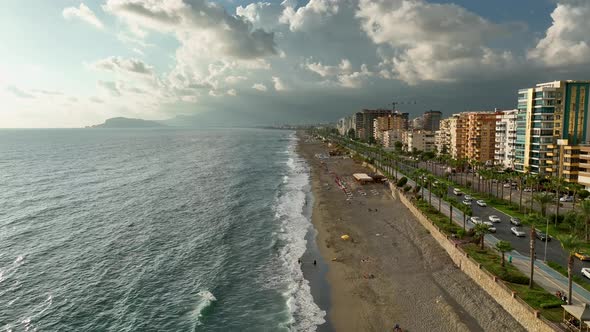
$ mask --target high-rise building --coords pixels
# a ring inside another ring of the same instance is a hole
[[[374,139],[374,120],[379,117],[386,116],[392,113],[392,111],[383,109],[373,110],[365,109],[360,112],[355,113],[355,130],[357,138],[362,140],[367,141]]]
[[[442,113],[439,111],[434,111],[430,110],[430,111],[425,112],[423,116],[422,117],[422,129],[429,131],[434,131],[432,132],[439,130],[440,126],[440,122],[442,117]]]
[[[457,158],[460,159],[464,158],[471,160],[482,162],[494,161],[495,132],[496,126],[496,112],[466,112],[459,115],[457,126],[457,136],[456,140]]]
[[[496,116],[495,146],[494,163],[505,168],[514,168],[515,149],[517,136],[516,135],[516,122],[518,110],[507,110],[498,112]]]
[[[436,152],[439,154],[448,154],[452,155],[452,148],[451,148],[453,136],[456,136],[455,129],[456,131],[456,122],[458,116],[454,115],[449,118],[443,119],[440,122],[439,129],[435,133],[435,140]]]
[[[409,113],[402,113],[396,111],[386,116],[379,117],[374,120],[374,131],[373,135],[376,141],[384,145],[383,140],[386,131],[395,130],[406,130],[408,127],[408,121]]]
[[[515,155],[515,169],[519,171],[559,176],[568,182],[578,182],[578,171],[580,167],[580,145],[587,144],[590,123],[587,116],[588,104],[588,94],[590,90],[590,81],[554,81],[552,82],[538,84],[534,87],[518,91],[517,139]]]
[[[453,159],[460,159],[464,156],[459,156],[460,151],[459,146],[464,142],[460,140],[464,138],[463,130],[460,126],[459,119],[461,114],[454,114],[449,118],[450,138],[450,146],[449,150],[450,154]]]

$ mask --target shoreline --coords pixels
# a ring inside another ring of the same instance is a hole
[[[308,168],[309,178],[308,186],[306,189],[306,203],[303,209],[303,214],[310,222],[309,228],[305,236],[306,244],[306,248],[305,252],[301,258],[301,268],[305,280],[309,281],[310,290],[314,301],[318,307],[326,313],[324,317],[325,322],[317,327],[316,332],[331,332],[335,331],[331,323],[330,316],[330,304],[331,306],[330,295],[331,290],[327,279],[328,265],[320,251],[317,242],[318,231],[313,223],[313,209],[315,202],[312,181],[312,168],[306,158],[301,154],[299,141],[296,151],[300,158],[306,162]],[[313,264],[314,259],[318,264]],[[301,139],[299,134],[297,138]]]
[[[347,158],[318,158],[318,153],[326,154],[328,149],[324,143],[310,139],[299,131],[298,154],[306,160],[310,170],[310,180],[314,199],[312,217],[313,226],[317,232],[316,243],[320,253],[328,268],[326,276],[330,296],[326,319],[334,331],[378,331],[391,330],[397,322],[405,330],[474,331],[522,331],[522,327],[483,290],[453,264],[450,258],[400,201],[392,198],[388,187],[379,184],[357,185],[351,177],[352,172],[369,172],[367,169]],[[351,199],[335,184],[335,177],[343,181]],[[310,282],[312,293],[322,292],[319,284]],[[346,241],[339,238],[346,233],[352,240]]]

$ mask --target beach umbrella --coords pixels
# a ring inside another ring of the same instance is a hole
[[[342,234],[341,239],[345,240],[349,240],[350,238],[350,236],[345,234],[346,235],[343,235]]]

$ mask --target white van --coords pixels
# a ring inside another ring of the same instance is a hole
[[[453,191],[454,194],[458,196],[462,195],[462,191],[460,189],[454,188]]]

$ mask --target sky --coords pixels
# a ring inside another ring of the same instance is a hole
[[[262,2],[239,0],[46,0],[3,0],[0,16],[0,128],[80,127],[101,123],[106,119],[119,116],[158,120],[170,119],[169,124],[215,126],[328,123],[364,108],[391,108],[392,102],[398,102],[398,109],[416,116],[427,110],[440,110],[446,115],[469,110],[513,109],[516,105],[517,89],[531,87],[540,82],[567,79],[590,79],[590,0],[269,0]]]

